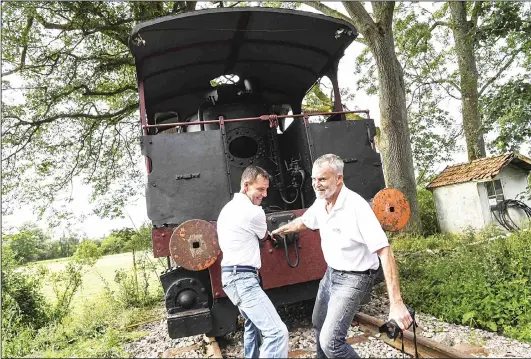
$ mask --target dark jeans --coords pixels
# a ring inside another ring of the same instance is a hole
[[[352,347],[346,343],[346,337],[349,326],[350,326],[363,298],[369,294],[376,279],[380,274],[381,269],[377,272],[369,274],[357,274],[350,272],[338,271],[332,268],[328,267],[320,283],[312,316],[312,321],[316,336],[317,352],[317,358],[360,358]]]

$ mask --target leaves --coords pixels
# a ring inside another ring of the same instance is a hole
[[[56,3],[50,2],[10,3],[3,5],[3,76],[2,83],[3,91],[19,97],[22,103],[2,101],[2,170],[3,174],[2,193],[8,206],[3,207],[4,214],[16,206],[30,204],[41,213],[77,178],[82,178],[82,183],[93,186],[92,198],[97,202],[97,212],[105,217],[120,216],[123,206],[138,195],[143,178],[139,164],[140,160],[138,106],[134,62],[127,46],[127,38],[136,22],[195,8],[195,4],[179,3],[177,8],[173,2],[129,2],[107,3],[69,2]],[[18,83],[23,83],[24,90],[19,89]]]
[[[483,117],[483,121],[487,129],[493,130],[498,134],[491,143],[490,147],[492,151],[497,152],[518,151],[521,145],[531,141],[531,84],[528,78],[522,77],[518,77],[502,85],[495,86],[490,93],[485,96],[481,102],[481,106]]]

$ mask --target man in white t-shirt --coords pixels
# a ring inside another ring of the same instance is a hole
[[[288,331],[286,326],[282,321],[271,301],[260,286],[258,274],[261,264],[259,241],[268,238],[266,218],[264,211],[260,206],[262,199],[266,197],[269,184],[269,175],[265,170],[257,166],[248,166],[242,174],[240,193],[235,193],[233,199],[221,210],[217,223],[217,228],[219,244],[223,254],[221,263],[222,269],[222,283],[224,291],[232,302],[239,310],[245,321],[244,326],[244,358],[288,358]]]
[[[367,201],[361,196],[347,188],[343,182],[343,173],[344,163],[338,156],[331,154],[320,156],[314,163],[312,171],[312,184],[317,197],[314,203],[302,216],[272,232],[271,235],[282,235],[307,229],[320,230],[321,246],[328,267],[320,283],[312,316],[312,321],[316,336],[317,358],[360,358],[351,346],[346,343],[346,335],[363,298],[369,293],[379,273],[380,261],[385,275],[390,302],[389,319],[394,319],[401,329],[408,328],[412,323],[412,319],[402,300],[400,292],[397,267],[385,233]]]

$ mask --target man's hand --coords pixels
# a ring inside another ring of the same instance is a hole
[[[284,238],[284,235],[287,234],[295,232],[299,232],[303,230],[308,229],[307,228],[299,217],[292,221],[276,229],[271,232],[271,235],[278,235]]]
[[[413,322],[413,319],[410,314],[403,302],[398,302],[390,305],[390,311],[388,320],[394,319],[399,326],[402,331],[409,328]]]
[[[282,227],[280,227],[276,229],[269,234],[271,234],[271,238],[274,239],[274,236],[277,235],[281,237],[284,237],[284,234],[282,234],[282,230],[284,226]]]

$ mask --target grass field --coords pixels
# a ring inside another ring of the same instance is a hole
[[[90,301],[100,294],[104,293],[104,285],[102,278],[107,282],[113,291],[118,287],[114,280],[115,272],[119,269],[131,270],[133,267],[133,261],[132,252],[104,256],[97,261],[97,263],[84,274],[82,286],[73,299],[73,309],[76,310],[80,308],[84,302]],[[158,277],[161,271],[165,269],[163,262],[154,258],[148,253],[141,252],[136,254],[137,258],[145,256],[156,266],[156,270],[151,270],[149,274],[150,283],[154,289],[160,285]],[[64,269],[70,260],[64,259],[42,261],[33,263],[32,265],[43,265],[48,268],[51,272],[56,272]],[[48,300],[52,301],[55,297],[52,286],[44,284],[43,289],[43,293]]]

